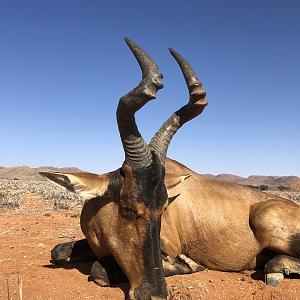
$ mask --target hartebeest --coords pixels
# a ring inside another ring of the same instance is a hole
[[[97,257],[89,278],[101,286],[110,285],[109,270],[104,268],[102,264],[103,258],[112,256],[124,272],[130,283],[129,299],[139,300],[150,299],[169,299],[164,276],[201,271],[205,268],[226,271],[237,271],[254,268],[265,265],[266,283],[276,286],[283,278],[283,274],[300,273],[300,207],[294,203],[241,185],[210,179],[196,173],[176,161],[166,158],[167,149],[173,136],[184,123],[199,115],[207,105],[206,92],[189,64],[174,50],[169,50],[180,66],[188,87],[190,97],[189,102],[167,120],[147,145],[138,131],[134,117],[135,113],[150,100],[156,98],[156,92],[163,87],[161,83],[162,76],[153,60],[140,48],[130,40],[125,40],[137,59],[142,70],[142,80],[138,86],[120,99],[117,111],[117,121],[125,155],[125,161],[120,169],[103,175],[84,173],[65,174],[52,172],[40,172],[41,175],[82,196],[85,200],[81,215],[81,228],[87,240],[57,245],[52,251],[52,261],[60,264],[70,261],[77,261]]]

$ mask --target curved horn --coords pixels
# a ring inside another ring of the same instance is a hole
[[[181,69],[186,82],[187,86],[189,90],[190,97],[192,97],[197,96],[197,100],[192,98],[189,99],[193,101],[193,103],[197,102],[198,105],[202,105],[206,106],[207,105],[207,101],[205,97],[206,93],[202,85],[191,66],[189,64],[183,57],[174,50],[170,48],[169,49],[169,50],[172,55],[175,59],[179,65]],[[195,102],[192,100],[196,100]],[[203,99],[203,101],[200,100]]]
[[[144,79],[148,76],[152,74],[159,74],[159,69],[155,63],[147,53],[137,45],[129,39],[125,37],[125,40],[138,62],[142,71],[142,79]]]
[[[168,147],[172,138],[179,128],[185,123],[192,119],[201,114],[207,104],[206,94],[205,90],[203,86],[197,77],[195,73],[187,61],[180,55],[177,52],[170,48],[169,50],[178,63],[181,69],[189,90],[189,94],[190,96],[188,104],[184,106],[173,114],[160,128],[152,139],[149,144],[149,148],[157,153],[162,163],[164,166]]]
[[[137,127],[134,116],[136,111],[137,111],[142,107],[150,100],[156,98],[156,92],[164,86],[160,83],[163,76],[161,75],[157,66],[147,53],[129,39],[125,38],[126,43],[130,48],[138,61],[143,73],[142,80],[139,85],[120,99],[117,111],[117,122],[125,154],[125,164],[138,168],[151,164],[152,160],[151,151],[140,134]]]

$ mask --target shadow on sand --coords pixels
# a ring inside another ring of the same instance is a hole
[[[100,260],[101,264],[105,269],[111,284],[110,287],[113,288],[120,288],[124,292],[125,296],[129,291],[130,286],[127,278],[123,271],[116,262],[112,256],[103,260]],[[45,268],[54,269],[58,269],[62,268],[67,270],[76,269],[84,275],[89,276],[94,261],[83,261],[85,262],[80,262],[68,263],[63,265],[59,265],[51,264],[42,266]],[[85,279],[88,280],[88,277]]]

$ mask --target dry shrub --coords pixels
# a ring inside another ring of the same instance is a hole
[[[10,209],[14,208],[18,208],[20,205],[21,200],[18,196],[14,195],[9,194],[11,193],[4,192],[0,192],[0,207],[5,208],[10,208]]]

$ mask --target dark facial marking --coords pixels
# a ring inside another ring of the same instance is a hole
[[[145,277],[140,286],[135,289],[134,294],[136,299],[148,299],[149,295],[161,297],[166,297],[166,285],[161,261],[160,240],[161,218],[162,209],[167,201],[167,193],[164,181],[165,169],[160,162],[156,154],[152,151],[152,162],[149,166],[140,168],[132,168],[126,165],[123,166],[125,177],[125,183],[121,192],[120,207],[122,210],[123,217],[127,217],[126,210],[133,210],[136,205],[137,209],[141,204],[149,212],[143,220],[142,230],[144,238],[142,248],[143,264]],[[122,208],[123,201],[126,207]],[[131,212],[134,216],[134,211]]]
[[[161,217],[160,216],[156,217],[150,217],[147,223],[147,232],[145,236],[146,238],[144,242],[143,249],[143,258],[145,270],[145,274],[147,274],[147,276],[144,280],[142,285],[135,289],[134,295],[135,295],[137,299],[145,299],[144,295],[150,295],[161,297],[166,297],[166,283],[164,278],[164,274],[162,266],[161,255],[160,241],[160,237]],[[147,284],[151,282],[151,285]]]
[[[158,210],[162,209],[167,199],[167,191],[164,182],[165,171],[165,167],[161,165],[157,155],[152,151],[153,163],[146,167],[140,168],[134,170],[134,174],[136,179],[138,190],[138,194],[137,201],[145,203],[146,207],[147,207],[151,210]]]

